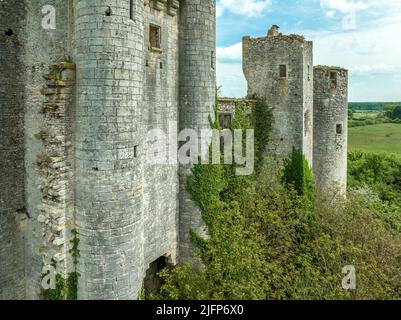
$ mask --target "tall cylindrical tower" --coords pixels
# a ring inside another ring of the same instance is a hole
[[[80,256],[78,264],[79,279],[78,292],[78,299],[136,299],[142,283],[143,268],[142,174],[141,159],[142,128],[139,124],[143,85],[143,53],[144,41],[143,16],[144,4],[143,0],[124,0],[114,1],[92,0],[77,0],[74,4],[75,59],[77,70],[76,152],[76,224],[78,233]]]
[[[216,37],[216,0],[182,0],[181,3],[180,28],[180,129],[195,129],[199,133],[201,129],[210,128],[210,116],[214,117],[214,113],[216,82],[215,63]],[[182,166],[180,172],[180,257],[182,261],[192,257],[189,235],[190,227],[202,234],[205,230],[199,210],[190,199],[186,191],[186,178],[189,173],[189,166]]]
[[[25,299],[24,249],[23,234],[20,228],[20,219],[27,219],[25,211],[24,180],[25,176],[24,163],[24,106],[25,74],[23,57],[24,53],[24,31],[23,27],[25,20],[25,1],[0,1],[0,128],[0,260],[0,300],[7,299]]]
[[[344,69],[336,67],[330,67],[318,66],[314,68],[314,133],[313,166],[317,190],[318,194],[322,194],[331,188],[338,187],[341,194],[346,194],[347,182],[348,116],[348,71]]]

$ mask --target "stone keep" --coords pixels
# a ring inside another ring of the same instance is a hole
[[[287,157],[294,148],[302,151],[313,169],[318,195],[329,191],[332,187],[337,189],[341,194],[346,195],[347,179],[347,156],[348,126],[347,122],[348,112],[348,71],[338,67],[328,67],[318,66],[313,69],[313,44],[298,35],[283,35],[278,32],[278,26],[274,25],[269,31],[267,37],[253,39],[249,37],[243,37],[243,70],[248,83],[248,97],[256,96],[265,98],[268,105],[272,109],[273,117],[272,131],[269,138],[267,154],[280,159]]]
[[[317,193],[319,193],[332,187],[338,187],[341,194],[345,195],[347,186],[347,174],[348,112],[348,71],[341,68],[335,67],[315,66],[314,71],[314,144],[313,157],[314,167],[313,169],[316,182]]]
[[[267,155],[285,158],[290,155],[294,148],[302,151],[311,165],[313,160],[312,152],[313,138],[313,43],[297,35],[283,35],[277,31],[279,27],[273,26],[266,37],[257,38],[243,37],[243,71],[248,83],[248,97],[256,96],[265,98],[273,113],[273,122],[269,142],[266,151]]]
[[[215,0],[202,1],[198,0],[46,0],[22,1],[0,0],[0,110],[0,162],[0,299],[40,299],[42,291],[41,280],[48,267],[56,264],[56,272],[65,278],[74,271],[79,272],[78,299],[134,299],[138,297],[146,272],[155,261],[163,258],[169,263],[188,259],[190,254],[189,227],[204,228],[199,211],[185,192],[185,182],[189,167],[181,168],[176,164],[151,166],[146,163],[146,156],[153,143],[144,139],[147,131],[157,128],[173,134],[180,128],[202,129],[209,126],[209,116],[213,116],[215,88]],[[79,257],[76,264],[71,251],[76,236],[79,240]],[[56,28],[43,28],[54,10]]]

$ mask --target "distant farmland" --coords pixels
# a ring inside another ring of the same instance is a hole
[[[376,111],[382,111],[385,106],[388,105],[400,105],[401,103],[401,102],[351,102],[348,104],[349,108],[349,109],[356,110]]]
[[[349,151],[360,151],[376,153],[391,153],[401,155],[401,124],[393,124],[387,123],[385,124],[381,124],[359,127],[349,128]]]

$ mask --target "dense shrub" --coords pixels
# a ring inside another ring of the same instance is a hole
[[[401,230],[391,208],[395,204],[400,185],[400,163],[392,158],[354,153],[350,155],[350,184],[356,191],[350,190],[348,199],[319,198],[319,202],[311,206],[314,200],[310,195],[313,189],[312,177],[309,167],[302,154],[295,150],[283,169],[274,159],[261,158],[255,175],[243,177],[235,176],[233,166],[194,165],[193,175],[189,182],[189,192],[201,208],[209,233],[208,240],[192,235],[204,266],[199,270],[187,265],[178,266],[171,271],[165,270],[161,273],[164,283],[157,298],[164,299],[401,299],[400,267],[401,263]],[[357,289],[353,291],[344,290],[341,284],[343,277],[342,268],[347,265],[355,266],[357,273]],[[243,116],[233,126],[248,126]],[[378,191],[386,184],[393,191],[386,190]],[[380,194],[376,197],[372,197],[372,189]],[[393,198],[384,203],[383,198]]]

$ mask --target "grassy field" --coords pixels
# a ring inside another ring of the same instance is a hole
[[[377,125],[349,128],[349,151],[354,151],[358,150],[360,151],[377,153],[382,152],[393,153],[401,156],[401,124],[379,124]]]
[[[354,119],[374,119],[378,117],[382,112],[380,111],[372,111],[358,110],[357,112],[356,110],[353,116]]]

